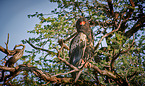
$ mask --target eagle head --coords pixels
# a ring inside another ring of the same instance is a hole
[[[88,31],[89,31],[90,27],[90,25],[88,21],[83,17],[81,17],[81,18],[77,20],[76,24],[77,32],[84,32],[84,33]]]

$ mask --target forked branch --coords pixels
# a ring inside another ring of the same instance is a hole
[[[15,50],[10,50],[8,49],[9,37],[9,32],[8,35],[7,42],[5,42],[6,48],[6,49],[1,46],[0,47],[0,51],[1,51],[6,54],[8,55],[6,56],[12,56],[15,52]]]

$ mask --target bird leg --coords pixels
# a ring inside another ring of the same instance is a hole
[[[82,58],[81,66],[77,68],[82,68],[84,66],[86,69],[87,67],[91,68],[91,62],[90,64],[87,60],[86,63]]]

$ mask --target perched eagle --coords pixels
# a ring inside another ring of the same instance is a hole
[[[77,23],[76,21],[77,34],[72,40],[70,44],[70,52],[69,50],[70,64],[71,64],[77,67],[80,66],[82,62],[86,62],[89,58],[91,58],[92,53],[93,55],[93,43],[94,45],[93,40],[93,34],[91,29],[90,26],[89,22],[83,17],[80,17],[82,18],[78,19]]]

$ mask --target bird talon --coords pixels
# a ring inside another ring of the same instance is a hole
[[[91,68],[91,63],[87,62],[84,61],[83,59],[81,65],[79,68],[81,68],[84,65],[85,68],[89,67],[89,68]],[[84,65],[85,64],[85,65]]]

